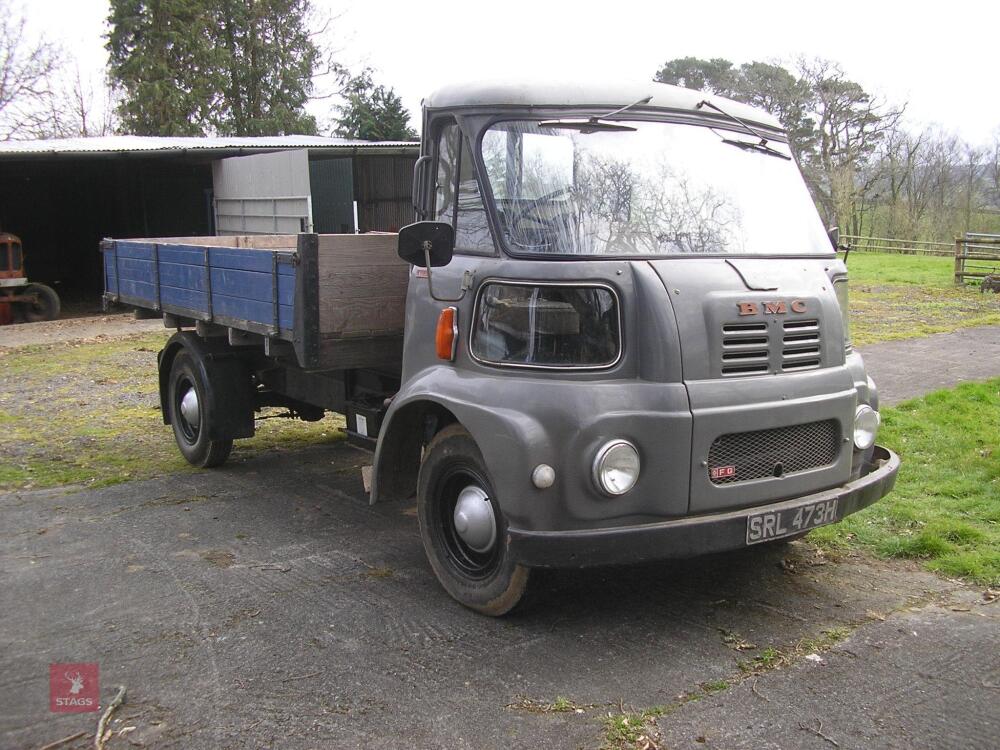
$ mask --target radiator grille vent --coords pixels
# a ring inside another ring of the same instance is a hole
[[[765,374],[773,370],[777,372],[793,372],[820,368],[822,363],[820,329],[819,321],[815,319],[783,321],[781,327],[770,326],[765,322],[730,323],[722,326],[721,373],[723,377],[730,377]],[[775,358],[772,363],[772,349]]]
[[[821,363],[820,334],[818,320],[793,320],[783,322],[782,361],[782,371],[785,372],[819,368]]]
[[[748,323],[728,324],[723,326],[722,355],[722,376],[737,376],[767,373],[769,368],[769,333],[767,323]]]
[[[775,477],[833,464],[840,452],[840,429],[837,420],[826,420],[803,424],[757,431],[725,434],[717,438],[710,448],[708,462],[709,477],[713,484],[724,485],[768,477]]]

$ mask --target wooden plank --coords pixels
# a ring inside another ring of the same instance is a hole
[[[355,235],[318,235],[318,277],[320,334],[350,337],[402,332],[406,293],[410,266],[397,257],[397,234],[373,234]]]
[[[376,337],[367,337],[350,339],[322,338],[320,343],[319,369],[383,368],[396,373],[401,372],[403,338],[401,334]]]
[[[397,256],[397,234],[341,234],[339,235],[318,235],[318,246],[319,265],[321,276],[327,264],[333,268],[349,266],[362,266],[407,265]]]
[[[345,300],[365,299],[372,296],[405,297],[410,271],[408,264],[396,266],[358,267],[343,268],[338,271],[327,265],[326,269],[319,272],[319,286],[322,297]]]
[[[273,323],[273,310],[272,303],[221,294],[213,290],[212,298],[214,316],[225,316],[238,321],[247,321],[270,327]],[[291,305],[279,305],[279,322],[281,328],[292,329],[293,321],[293,309]]]
[[[271,303],[273,302],[274,280],[271,273],[256,272],[213,267],[211,281],[213,292],[237,298],[242,298]],[[278,299],[281,304],[292,305],[294,301],[294,278],[289,276],[278,276]]]
[[[143,242],[151,242],[164,244],[221,247],[252,249],[295,249],[297,242],[297,235],[223,235],[217,236],[143,238]]]
[[[338,334],[345,337],[372,335],[402,332],[404,325],[405,297],[372,297],[362,300],[353,300],[348,302],[320,295],[320,307],[321,335]]]

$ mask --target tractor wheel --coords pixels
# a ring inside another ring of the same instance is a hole
[[[26,322],[36,322],[54,320],[60,315],[60,300],[55,290],[44,284],[33,283],[26,286],[23,294],[30,295],[36,295],[36,301],[31,303],[19,303],[20,315]]]

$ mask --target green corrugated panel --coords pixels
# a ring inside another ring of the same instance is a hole
[[[309,166],[314,231],[318,233],[349,233],[354,231],[353,222],[353,171],[351,158],[335,158],[331,159],[310,159]]]

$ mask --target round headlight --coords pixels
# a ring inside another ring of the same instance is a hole
[[[615,496],[624,494],[633,488],[639,476],[640,466],[639,456],[635,447],[630,443],[624,440],[615,440],[605,445],[598,451],[594,464],[594,479],[598,487],[607,494]]]
[[[854,423],[854,444],[860,450],[866,450],[874,444],[880,423],[880,414],[867,405],[862,405],[857,408]]]

